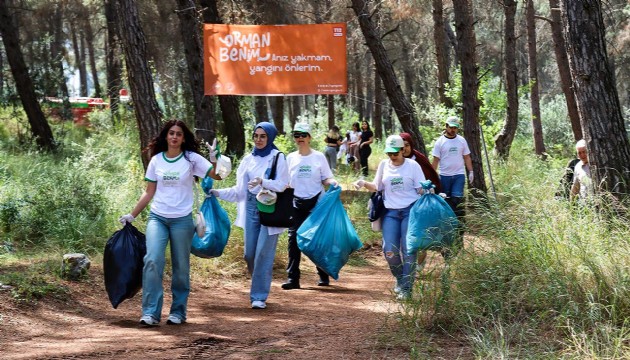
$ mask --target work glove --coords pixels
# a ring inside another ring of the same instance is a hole
[[[469,171],[468,176],[469,184],[471,184],[472,186],[474,179],[474,173],[473,171]]]
[[[262,184],[262,178],[258,177],[255,177],[255,178],[249,181],[248,184],[248,188],[251,189],[255,188],[257,186]]]
[[[339,184],[336,180],[332,179],[331,178],[328,182],[328,184],[332,187],[338,187],[339,185]]]
[[[361,189],[364,186],[365,182],[364,180],[358,180],[352,184],[355,188],[357,190]]]
[[[444,199],[448,198],[446,197],[448,196],[444,193],[439,193],[438,195]]]
[[[135,219],[131,214],[127,214],[122,216],[117,220],[124,226],[128,223],[132,223]]]
[[[211,145],[206,142],[205,144],[209,152],[209,159],[211,163],[216,163],[217,161],[217,156],[218,152],[217,145],[217,140],[216,137],[213,141],[212,145]]]
[[[211,189],[210,192],[211,195],[217,198],[219,198],[219,194],[218,190],[214,189]]]

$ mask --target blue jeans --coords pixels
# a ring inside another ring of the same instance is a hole
[[[273,266],[276,250],[277,242],[279,234],[273,235],[268,235],[268,228],[260,223],[259,212],[257,208],[255,195],[248,192],[246,207],[246,223],[244,231],[244,257],[252,280],[250,292],[250,301],[266,301],[270,290],[272,279]]]
[[[464,188],[466,179],[464,174],[459,175],[447,176],[440,175],[440,181],[443,192],[449,197],[464,197]]]
[[[194,232],[194,226],[191,214],[177,218],[165,218],[150,212],[146,230],[146,241],[147,253],[144,258],[143,278],[142,311],[143,315],[151,315],[160,321],[163,302],[163,287],[162,283],[165,264],[165,252],[170,238],[172,270],[172,280],[171,289],[173,297],[170,313],[186,321],[187,302],[190,289],[190,258],[191,244]]]
[[[405,292],[410,292],[412,288],[415,275],[415,271],[417,252],[412,255],[407,255],[406,235],[408,227],[409,213],[413,203],[407,207],[402,209],[387,209],[382,219],[383,247],[383,253],[393,275],[397,281],[397,285]]]
[[[336,165],[338,148],[337,147],[327,146],[325,149],[324,154],[326,158],[330,168],[332,170],[336,169]]]

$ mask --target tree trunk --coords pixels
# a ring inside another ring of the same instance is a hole
[[[418,127],[418,122],[413,108],[404,95],[391,63],[388,58],[386,51],[381,41],[379,33],[370,19],[368,9],[365,0],[352,0],[352,7],[357,17],[368,47],[372,54],[376,68],[382,80],[390,102],[394,108],[404,131],[411,134],[417,149],[426,155],[426,149],[424,141]]]
[[[327,108],[328,118],[328,128],[330,129],[334,124],[335,126],[335,108],[334,95],[326,95]]]
[[[448,54],[446,46],[447,44],[443,10],[443,0],[433,0],[433,30],[437,67],[438,92],[440,103],[449,108],[453,107],[452,100],[446,96],[446,86],[449,82],[449,69]]]
[[[576,103],[570,71],[569,61],[566,51],[566,47],[564,37],[562,33],[562,20],[558,0],[549,0],[549,4],[551,11],[551,20],[550,24],[554,45],[554,49],[559,75],[561,82],[561,88],[564,94],[566,101],[568,113],[575,141],[577,141],[583,138],[582,129],[580,125],[580,121]]]
[[[55,144],[52,131],[39,105],[34,89],[33,83],[28,71],[19,43],[19,33],[13,22],[13,17],[9,12],[6,0],[0,0],[0,32],[4,45],[5,51],[14,79],[15,85],[28,119],[32,134],[39,148],[45,151],[50,151],[54,150]]]
[[[285,96],[275,96],[270,98],[273,103],[272,110],[273,108],[273,116],[274,124],[277,129],[279,134],[285,134],[284,123],[284,104]]]
[[[518,122],[518,70],[516,62],[516,49],[515,20],[517,5],[516,0],[504,0],[503,5],[505,14],[504,27],[505,55],[504,53],[505,71],[505,78],[507,98],[507,110],[506,119],[502,129],[495,139],[495,152],[502,160],[507,160],[509,156],[509,152],[517,130]]]
[[[365,54],[365,61],[366,77],[365,75],[366,83],[366,94],[365,99],[366,97],[365,112],[365,118],[372,121],[372,125],[373,123],[373,84],[372,77],[373,71],[372,62],[372,58],[369,54]]]
[[[93,82],[94,90],[94,96],[99,98],[102,96],[101,89],[98,77],[98,73],[96,65],[96,59],[94,47],[94,41],[95,43],[92,27],[90,23],[90,19],[89,14],[86,14],[83,24],[84,24],[84,30],[85,34],[91,73]]]
[[[245,147],[245,134],[243,120],[239,111],[239,102],[237,97],[228,95],[218,96],[224,124],[228,141],[226,151],[240,156],[244,153]],[[212,23],[221,24],[222,21],[217,8],[216,0],[201,0],[200,4],[203,9],[203,19],[204,23]]]
[[[457,38],[457,45],[456,49],[458,60],[461,65],[462,83],[463,120],[465,137],[470,149],[473,166],[473,170],[475,175],[472,187],[481,192],[486,193],[487,189],[484,176],[481,152],[479,117],[478,85],[476,58],[476,40],[473,25],[473,9],[471,0],[453,0],[453,5]]]
[[[162,115],[156,101],[153,81],[147,61],[146,40],[140,24],[136,2],[132,0],[115,0],[116,13],[118,21],[118,33],[123,45],[129,82],[139,133],[141,150],[147,147],[151,139],[157,135],[160,129]],[[150,158],[148,151],[143,151],[141,155],[144,168],[147,168]]]
[[[299,96],[292,96],[290,99],[291,104],[290,111],[290,117],[289,121],[291,130],[293,129],[299,115],[300,116],[301,115],[300,98]]]
[[[120,56],[120,45],[117,36],[117,23],[114,6],[113,2],[117,0],[105,0],[105,15],[107,23],[106,58],[107,88],[107,94],[110,104],[110,110],[113,116],[115,122],[119,119],[118,109],[120,96],[119,92],[122,87],[122,66]]]
[[[365,97],[364,90],[363,77],[361,63],[362,56],[358,53],[356,54],[355,67],[356,99],[356,110],[358,114],[358,120],[360,124],[365,119]]]
[[[69,100],[69,92],[66,80],[63,62],[64,59],[63,54],[63,4],[57,3],[55,7],[53,18],[54,30],[53,40],[51,46],[51,56],[53,59],[54,65],[57,75],[56,74],[59,91],[58,89],[57,96],[61,97],[63,101],[62,109],[60,114],[63,120],[68,120],[72,119],[71,106]]]
[[[269,120],[268,113],[267,98],[264,96],[253,96],[255,112],[257,122],[262,122],[260,121],[268,122]]]
[[[591,174],[596,192],[610,192],[618,199],[627,198],[630,193],[630,144],[625,127],[617,91],[609,65],[606,47],[605,26],[602,17],[601,1],[595,0],[562,0],[563,25],[575,95],[582,128],[587,145]]]
[[[384,99],[382,89],[382,82],[377,70],[375,68],[374,71],[374,110],[373,125],[374,135],[376,139],[382,140],[383,138],[382,110]]]
[[[530,96],[533,136],[535,150],[535,154],[544,158],[545,149],[543,137],[543,133],[540,106],[540,88],[537,69],[537,44],[535,24],[535,12],[533,0],[526,0],[526,22],[528,45],[528,69],[530,85]]]
[[[201,138],[210,143],[215,137],[216,126],[214,116],[214,104],[211,97],[204,95],[203,58],[202,35],[199,26],[195,3],[193,0],[177,0],[179,23],[187,66],[188,74],[188,82],[190,86],[195,113],[195,121],[196,135]]]
[[[398,33],[401,44],[401,49],[400,47],[403,63],[403,73],[405,88],[405,92],[407,96],[407,101],[413,106],[414,82],[415,75],[414,74],[414,65],[412,62],[413,58],[409,49],[408,41],[403,34],[399,31]],[[375,91],[375,99],[376,97],[376,88]],[[378,76],[377,72],[374,73]],[[374,105],[376,108],[377,104]]]

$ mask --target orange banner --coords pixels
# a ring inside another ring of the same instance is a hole
[[[206,95],[294,95],[317,94],[347,94],[346,29],[346,23],[295,25],[240,25],[204,24],[204,78]]]

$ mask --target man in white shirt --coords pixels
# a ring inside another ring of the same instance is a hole
[[[468,179],[470,184],[472,184],[474,177],[473,169],[470,154],[470,150],[466,141],[462,136],[458,135],[458,130],[460,126],[459,120],[456,116],[452,116],[446,119],[445,130],[440,137],[436,140],[432,153],[433,158],[432,165],[439,173],[442,190],[446,195],[446,200],[457,216],[461,223],[464,219],[465,213],[465,209],[462,203],[464,198],[464,191],[466,171],[468,171]],[[460,226],[460,242],[462,238],[462,229]]]
[[[590,167],[587,154],[586,141],[584,140],[579,140],[576,144],[576,150],[579,161],[575,166],[573,177],[573,184],[571,190],[571,200],[578,196],[580,200],[584,200],[593,194],[593,190],[591,176]]]

